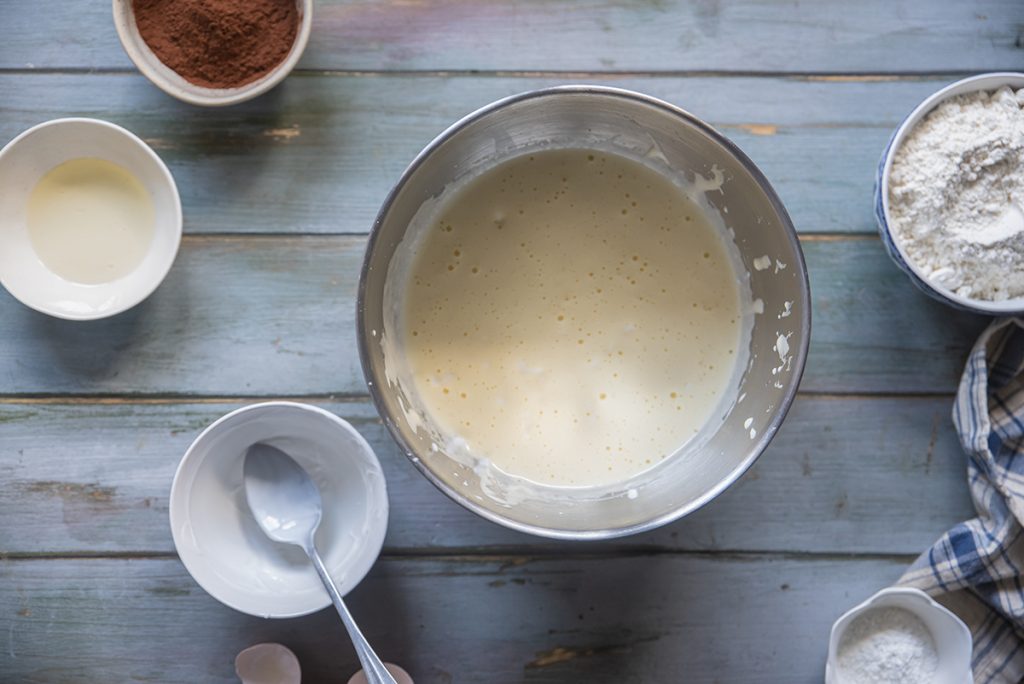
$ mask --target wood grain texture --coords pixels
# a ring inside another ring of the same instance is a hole
[[[769,680],[808,684],[822,681],[829,626],[842,611],[898,577],[904,565],[900,560],[796,560],[784,557],[697,557],[668,555],[621,558],[553,559],[394,559],[381,561],[348,600],[365,633],[383,657],[403,664],[420,684],[608,683],[649,684],[656,682],[759,684]],[[177,560],[127,560],[0,561],[0,669],[6,681],[34,684],[92,683],[109,681],[235,683],[232,662],[237,651],[256,642],[277,641],[290,646],[301,659],[304,683],[342,682],[358,668],[336,615],[329,610],[301,619],[270,621],[246,617],[218,604],[193,583]]]
[[[889,260],[879,241],[872,239],[848,242],[843,240],[805,241],[803,245],[811,282],[813,319],[811,349],[802,388],[811,391],[892,392],[899,393],[953,391],[957,387],[967,354],[990,319],[953,310],[920,292]]]
[[[713,123],[743,148],[767,175],[786,205],[799,231],[810,233],[875,233],[871,199],[876,163],[893,130],[918,103],[951,79],[947,77],[897,80],[848,81],[775,78],[639,77],[595,78],[578,76],[553,78],[362,76],[296,76],[269,95],[241,106],[217,110],[192,107],[169,98],[138,75],[0,74],[0,143],[43,120],[73,115],[102,118],[123,125],[147,140],[168,163],[180,188],[188,233],[367,233],[385,196],[412,158],[439,132],[464,115],[496,99],[522,91],[572,82],[593,82],[645,92],[672,102]]]
[[[346,236],[275,238],[250,236],[187,238],[167,281],[143,305],[111,319],[83,324],[53,319],[25,308],[5,292],[0,292],[0,394],[160,394],[220,396],[366,394],[355,341],[355,288],[366,239]],[[811,276],[814,318],[810,357],[802,389],[823,392],[951,392],[956,385],[966,353],[986,319],[955,312],[919,293],[886,257],[877,239],[809,240],[804,245]]]
[[[381,425],[371,404],[363,401],[320,404],[352,422],[373,446],[385,469],[392,506],[387,553],[457,552],[464,548],[507,553],[524,547],[602,553],[626,549],[819,553],[918,554],[950,525],[973,516],[965,479],[965,461],[948,418],[952,399],[805,398],[798,401],[779,434],[757,465],[722,497],[690,517],[655,532],[611,543],[574,546],[537,540],[484,521],[447,499],[413,468]],[[208,424],[239,404],[21,404],[0,404],[0,520],[0,555],[91,553],[165,553],[174,551],[167,519],[168,495],[174,470],[190,442]]]
[[[80,682],[236,682],[231,663],[239,649],[260,641],[281,641],[299,653],[307,684],[343,681],[357,666],[335,615],[328,611],[297,620],[266,621],[239,615],[205,595],[173,556],[166,503],[173,471],[191,439],[214,418],[255,397],[304,396],[352,421],[376,449],[388,477],[393,512],[384,557],[349,599],[364,629],[385,657],[406,665],[420,684],[475,683],[821,682],[829,626],[840,613],[893,580],[947,527],[971,515],[963,457],[949,421],[950,401],[964,357],[985,320],[951,311],[919,294],[887,259],[872,234],[871,190],[877,157],[894,127],[920,100],[959,74],[1024,65],[1024,5],[1018,0],[863,0],[735,0],[528,0],[318,0],[314,36],[299,71],[273,92],[241,107],[208,111],[173,101],[137,74],[117,43],[108,0],[0,2],[0,144],[41,120],[70,115],[94,116],[123,124],[146,139],[169,164],[181,189],[189,236],[166,284],[144,305],[108,321],[74,325],[35,314],[0,293],[0,681],[52,684]],[[459,116],[506,94],[566,82],[605,83],[650,93],[686,108],[731,136],[766,172],[804,235],[814,298],[812,349],[802,393],[776,440],[750,473],[713,503],[680,522],[635,538],[582,546],[536,540],[484,522],[438,493],[401,455],[366,399],[354,341],[354,288],[368,228],[386,192],[421,147]]]
[[[972,2],[936,2],[932,0],[863,0],[853,5],[842,0],[806,2],[752,0],[688,2],[684,0],[635,0],[623,3],[604,0],[558,0],[551,2],[503,0],[475,3],[453,0],[321,0],[316,3],[312,39],[300,67],[308,69],[417,70],[727,71],[878,72],[997,70],[1021,65],[1020,33],[1024,28],[1024,11],[1016,0],[976,0]],[[58,0],[39,0],[31,12],[7,12],[0,26],[0,68],[101,69],[131,67],[114,31],[109,2],[62,2]]]

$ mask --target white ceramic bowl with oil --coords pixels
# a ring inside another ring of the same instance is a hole
[[[0,283],[18,300],[37,311],[67,320],[88,320],[108,317],[127,310],[147,298],[160,284],[170,269],[178,252],[182,231],[182,209],[176,185],[166,165],[146,143],[124,128],[102,120],[83,118],[67,118],[48,121],[26,130],[0,150]],[[27,219],[28,200],[35,186],[46,173],[63,163],[77,158],[98,158],[122,166],[143,185],[152,200],[155,222],[152,241],[141,262],[127,275],[105,283],[87,284],[72,282],[51,271],[40,258],[31,243]]]
[[[170,520],[175,546],[188,572],[209,594],[230,607],[249,614],[269,618],[297,617],[328,607],[332,602],[303,550],[269,540],[250,512],[245,495],[243,473],[244,454],[251,444],[264,441],[285,451],[310,473],[322,496],[323,518],[316,535],[317,548],[343,596],[361,581],[379,556],[385,538],[389,509],[385,479],[379,462],[369,444],[349,423],[326,411],[310,405],[288,402],[270,402],[247,406],[225,415],[205,429],[190,446],[175,473],[170,496]]]
[[[180,100],[194,105],[212,107],[234,105],[254,98],[272,89],[287,77],[299,61],[308,43],[312,26],[313,0],[296,0],[300,17],[295,40],[283,61],[263,76],[242,86],[230,88],[210,88],[192,83],[164,64],[149,47],[138,31],[131,0],[113,0],[113,19],[122,46],[139,71],[155,85],[166,93]]]

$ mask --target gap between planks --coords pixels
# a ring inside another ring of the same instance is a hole
[[[257,395],[216,395],[200,396],[181,394],[124,395],[110,394],[97,395],[67,394],[0,394],[0,405],[181,405],[198,404],[213,405],[252,402],[295,401],[318,403],[367,403],[372,400],[369,394],[339,393],[335,394]],[[874,393],[856,392],[846,393],[836,392],[804,391],[797,392],[798,399],[831,400],[850,400],[869,401],[883,399],[912,400],[917,399],[953,399],[955,394],[951,392],[888,392],[882,391]]]
[[[78,395],[42,394],[10,394],[0,395],[0,405],[147,405],[226,404],[246,402],[296,401],[330,403],[364,403],[370,400],[369,394],[312,394],[271,396],[257,395],[222,395],[200,396],[181,394],[124,395],[109,394],[97,395],[80,394]]]
[[[182,234],[182,242],[199,244],[208,243],[251,242],[273,241],[287,239],[325,239],[346,237],[351,238],[369,238],[369,232],[343,232],[333,233],[296,231],[298,232],[260,232],[256,233],[234,232],[208,232],[188,233]],[[841,233],[808,232],[797,235],[801,242],[836,242],[843,241],[850,242],[879,241],[878,232],[861,233]],[[738,125],[733,127],[742,127]]]
[[[472,548],[418,548],[386,549],[378,556],[381,561],[438,561],[469,564],[496,563],[510,567],[551,560],[597,561],[614,558],[667,557],[725,560],[741,562],[786,561],[887,561],[911,563],[918,554],[894,553],[848,553],[826,552],[721,550],[684,550],[659,547],[629,546],[616,547],[603,552],[574,552],[564,547],[505,546]],[[162,551],[131,551],[121,552],[83,551],[79,552],[0,552],[0,562],[66,561],[79,560],[173,560],[180,558],[176,552]]]
[[[920,81],[942,78],[958,79],[981,72],[973,70],[846,72],[773,71],[755,70],[516,70],[431,69],[413,70],[307,69],[296,68],[291,75],[302,77],[350,77],[354,78],[375,77],[500,78],[758,78],[821,82],[865,82]],[[67,66],[62,67],[28,68],[24,67],[0,68],[0,75],[139,75],[138,70],[130,67],[92,68]],[[992,69],[985,71],[1013,71],[1016,67]]]

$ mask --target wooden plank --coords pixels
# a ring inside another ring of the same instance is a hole
[[[363,237],[249,237],[188,238],[167,280],[151,298],[133,310],[109,320],[84,324],[60,321],[29,311],[5,292],[0,293],[0,393],[157,394],[232,396],[366,394],[353,331],[355,292],[365,242]],[[814,312],[812,350],[802,389],[827,392],[951,392],[956,385],[964,357],[986,319],[955,312],[918,292],[890,262],[876,239],[808,240],[805,250],[811,272]]]
[[[351,593],[349,603],[367,636],[384,658],[402,663],[420,684],[480,683],[667,682],[748,684],[768,681],[821,682],[830,624],[846,609],[899,577],[904,560],[802,560],[773,557],[693,557],[672,555],[622,558],[554,559],[390,559],[379,562],[367,580]],[[215,602],[193,583],[177,560],[0,561],[0,670],[8,681],[55,684],[115,681],[236,683],[232,662],[237,651],[256,642],[279,641],[298,653],[306,683],[344,681],[358,667],[336,615],[329,609],[305,618],[273,621],[243,616]]]
[[[973,515],[965,479],[965,460],[954,435],[949,416],[951,398],[927,399],[801,398],[777,438],[752,471],[722,497],[689,518],[652,533],[607,544],[586,546],[587,552],[629,549],[916,554],[931,544],[946,528]],[[85,553],[173,552],[167,520],[167,497],[177,461],[202,428],[239,404],[21,404],[0,404],[0,520],[0,554]],[[550,550],[576,548],[537,540],[483,521],[446,498],[415,471],[386,432],[369,402],[329,402],[320,404],[354,423],[374,447],[386,471],[392,505],[387,551],[403,553],[451,551],[467,547],[503,552],[528,546]]]
[[[150,299],[131,310],[110,320],[77,325],[38,314],[20,305],[6,291],[0,297],[0,320],[5,328],[0,340],[0,384],[6,392],[240,394],[365,393],[354,337],[355,286],[364,247],[364,238],[337,237],[333,238],[210,238],[186,240],[169,277]]]
[[[919,0],[864,0],[854,5],[838,0],[819,0],[811,3],[753,0],[696,3],[679,0],[610,3],[605,0],[562,0],[524,3],[507,0],[478,3],[449,0],[429,2],[398,0],[323,0],[317,3],[313,36],[301,66],[308,69],[407,70],[748,71],[879,72],[995,70],[1020,66],[1020,35],[1024,14],[1017,0],[989,0],[970,2]],[[30,13],[7,11],[0,26],[0,68],[58,68],[101,69],[130,67],[113,28],[109,3],[38,0]]]
[[[813,303],[811,350],[802,388],[806,390],[869,392],[877,391],[900,392],[952,391],[957,387],[967,354],[989,319],[956,311],[926,296],[888,259],[879,241],[873,239],[850,242],[830,240],[803,242],[810,277]]]
[[[28,127],[46,119],[72,115],[99,117],[124,125],[146,139],[168,163],[180,187],[188,232],[367,233],[386,193],[418,151],[447,125],[480,106],[515,92],[595,78],[521,78],[367,76],[358,77],[304,75],[290,80],[271,96],[237,107],[212,111],[177,103],[135,75],[0,75],[0,141],[6,141]],[[891,132],[915,105],[950,79],[934,78],[891,81],[844,81],[773,78],[665,78],[619,77],[596,82],[647,92],[673,102],[712,122],[736,142],[763,168],[789,209],[799,231],[820,233],[875,232],[871,198],[875,166]]]

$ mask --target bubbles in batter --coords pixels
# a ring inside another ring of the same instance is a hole
[[[447,194],[415,248],[400,320],[400,341],[422,408],[444,432],[462,439],[469,452],[509,474],[547,485],[590,486],[621,482],[670,455],[700,431],[730,385],[740,345],[741,317],[737,277],[722,238],[683,190],[653,170],[622,156],[591,150],[566,149],[535,152],[508,160]]]

